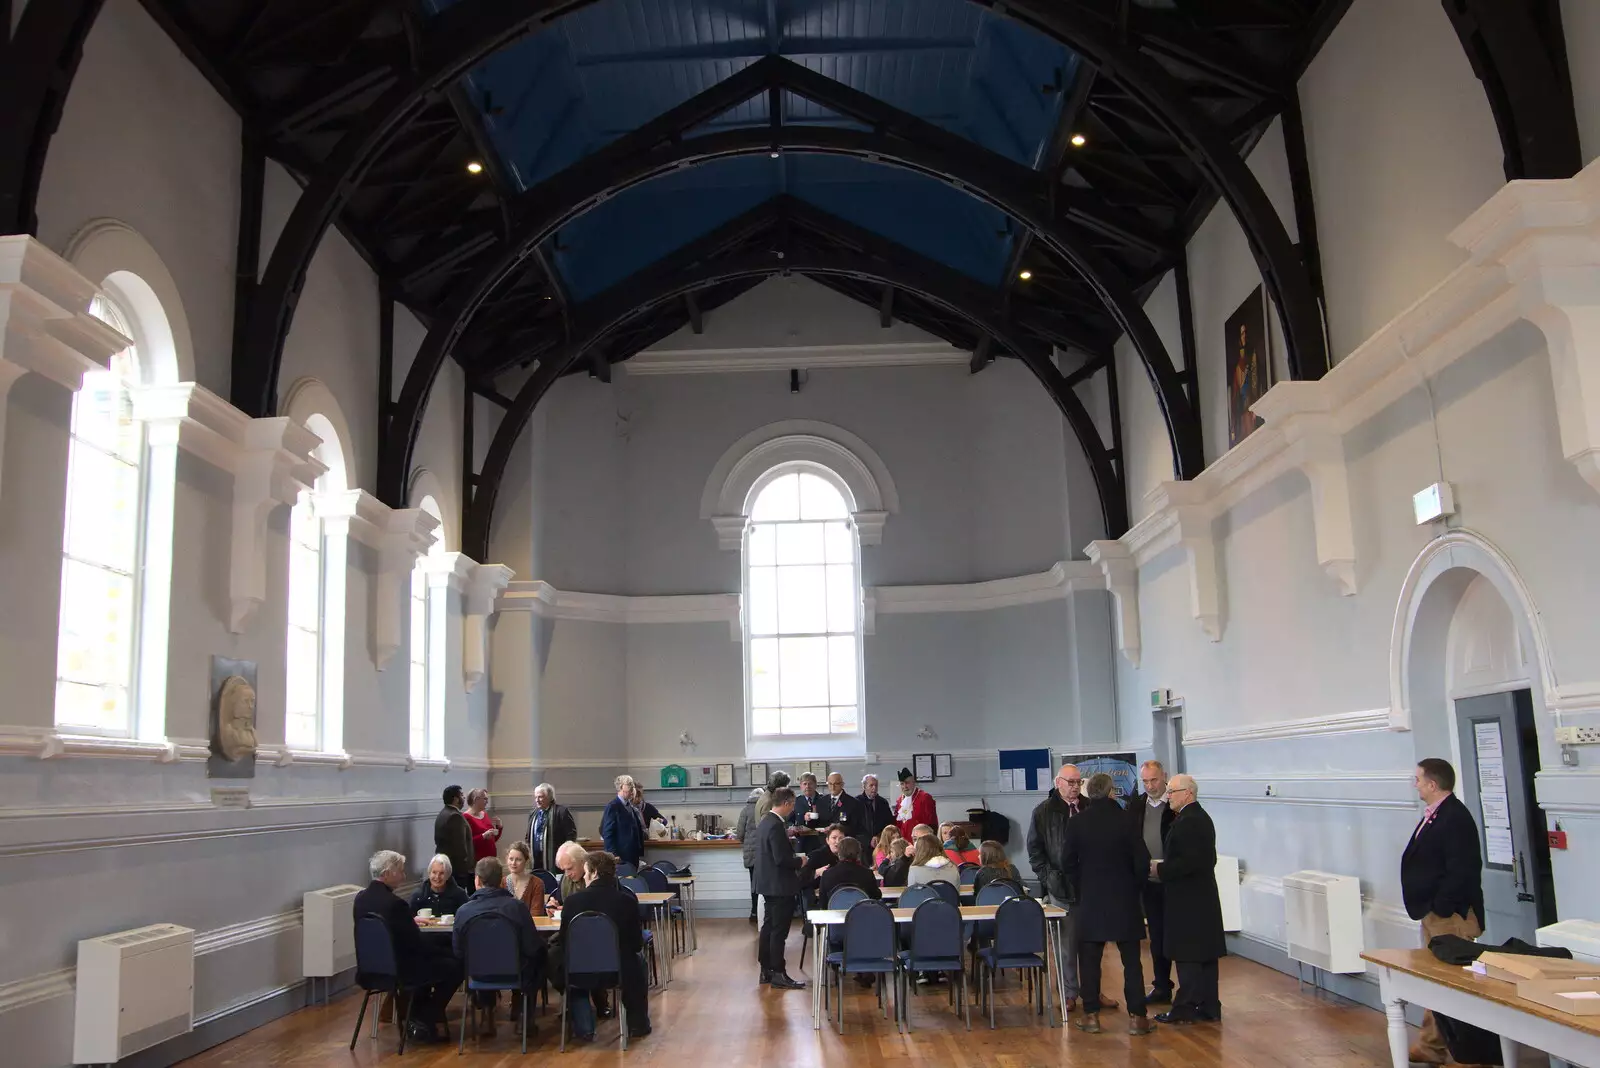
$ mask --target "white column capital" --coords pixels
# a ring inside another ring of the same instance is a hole
[[[1214,536],[1212,531],[1213,513],[1209,495],[1205,487],[1195,481],[1168,481],[1160,484],[1147,495],[1146,500],[1153,504],[1156,511],[1169,515],[1179,543],[1185,551],[1189,566],[1191,612],[1211,641],[1219,641],[1222,633]]]
[[[514,576],[514,571],[504,564],[478,564],[473,569],[466,592],[463,622],[463,671],[466,690],[470,693],[487,674],[487,619],[494,610],[497,597]]]
[[[230,578],[230,632],[241,633],[266,596],[266,533],[269,514],[280,504],[293,504],[302,490],[308,489],[325,468],[310,455],[321,441],[314,433],[282,416],[246,420],[230,454],[234,478]]]
[[[1349,596],[1357,593],[1356,559],[1348,476],[1343,439],[1326,387],[1319,381],[1285,381],[1274,386],[1252,406],[1252,411],[1283,434],[1292,458],[1307,477],[1311,492],[1318,564],[1334,580],[1341,595]]]
[[[1138,597],[1138,567],[1131,550],[1118,540],[1095,540],[1084,548],[1089,560],[1099,568],[1114,602],[1118,649],[1133,667],[1138,667],[1141,659],[1141,636]]]

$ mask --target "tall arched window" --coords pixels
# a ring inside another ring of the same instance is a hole
[[[318,413],[305,418],[304,425],[322,440],[314,455],[327,468],[309,491],[302,491],[290,514],[285,683],[285,744],[292,750],[335,750],[342,746],[342,730],[329,719],[343,710],[330,705],[330,694],[342,689],[342,677],[330,677],[329,665],[336,657],[342,665],[342,625],[331,634],[329,614],[343,611],[344,555],[342,542],[337,553],[329,553],[329,533],[317,502],[346,489],[344,460],[332,422]]]
[[[761,742],[797,740],[842,742],[863,737],[861,663],[861,591],[858,538],[845,485],[832,471],[813,464],[787,464],[770,471],[752,486],[744,546],[744,624],[746,657],[748,741],[759,751]],[[816,750],[820,754],[836,747],[823,744]]]
[[[72,403],[59,627],[55,720],[61,726],[125,736],[134,733],[137,649],[143,533],[145,441],[142,424],[132,418],[132,388],[140,384],[137,347],[131,345],[112,356],[106,369],[88,372]],[[134,336],[129,315],[103,294],[92,301],[90,312],[128,338]]]
[[[444,535],[441,511],[435,499],[430,495],[423,497],[417,506],[440,522],[427,553],[417,560],[411,575],[409,655],[410,659],[410,755],[417,759],[444,760],[444,707],[442,687],[436,686],[439,660],[434,648],[442,636],[442,627],[435,625],[428,570],[429,559],[445,552]]]

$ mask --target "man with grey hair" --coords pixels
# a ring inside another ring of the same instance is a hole
[[[888,799],[880,795],[880,785],[878,777],[872,774],[867,774],[862,777],[862,792],[858,798],[862,808],[863,836],[869,842],[875,842],[884,828],[894,824],[894,813]]]
[[[533,851],[532,864],[535,869],[547,870],[555,864],[556,853],[563,844],[578,838],[575,819],[567,807],[557,804],[553,785],[541,782],[534,790],[534,807],[532,811],[526,840]]]
[[[824,817],[828,814],[826,803],[817,791],[818,781],[814,774],[808,772],[801,775],[799,779],[799,791],[796,797],[794,809],[790,819],[790,824],[798,828],[819,830],[828,826],[830,821]]]
[[[388,932],[404,984],[422,987],[414,996],[409,1015],[408,1040],[422,1042],[448,1040],[448,1035],[440,1035],[437,1029],[444,1029],[444,1009],[461,981],[461,972],[446,939],[436,939],[431,942],[419,932],[411,907],[394,892],[405,880],[405,856],[392,850],[379,850],[369,860],[370,885],[355,896],[352,909],[355,922],[371,916],[381,920]],[[375,979],[358,973],[357,983],[364,986]]]
[[[1164,843],[1164,859],[1151,861],[1151,871],[1163,885],[1165,906],[1164,955],[1176,963],[1179,985],[1172,1009],[1156,1017],[1160,1022],[1184,1024],[1200,1021],[1219,1022],[1222,1016],[1218,990],[1218,960],[1227,952],[1220,901],[1215,875],[1216,841],[1214,825],[1197,801],[1197,785],[1192,777],[1181,773],[1172,778],[1166,790],[1176,814]]]
[[[1167,797],[1167,776],[1162,763],[1148,759],[1140,766],[1139,773],[1143,790],[1128,801],[1126,809],[1131,833],[1142,840],[1151,859],[1158,860],[1164,858],[1164,841],[1176,814]],[[1149,934],[1152,965],[1152,988],[1146,996],[1146,1004],[1170,1004],[1172,1000],[1172,963],[1164,956],[1165,908],[1162,883],[1152,875],[1142,883],[1141,894]]]
[[[636,787],[634,779],[628,775],[620,775],[613,781],[618,794],[607,803],[602,815],[601,836],[605,851],[613,855],[618,861],[638,865],[642,859],[645,837],[645,829],[640,812],[634,805]]]

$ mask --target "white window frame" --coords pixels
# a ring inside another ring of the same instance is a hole
[[[865,695],[864,644],[865,627],[861,529],[857,520],[855,498],[849,485],[833,469],[811,460],[793,460],[775,465],[756,478],[749,488],[742,511],[744,519],[741,535],[741,586],[740,617],[744,688],[743,699],[746,752],[751,759],[783,759],[809,757],[860,757],[865,753],[867,714]],[[750,535],[755,523],[749,518],[755,502],[765,488],[778,479],[797,472],[820,476],[840,493],[847,510],[846,524],[851,534],[856,613],[854,622],[857,725],[852,733],[755,735],[752,723],[752,692],[751,633],[749,613],[751,568],[749,546]]]
[[[150,474],[149,437],[143,424],[134,419],[138,437],[134,445],[135,499],[133,567],[126,575],[129,580],[127,675],[123,681],[127,713],[119,725],[75,723],[61,718],[61,696],[60,621],[58,616],[58,644],[53,722],[57,730],[92,736],[131,738],[161,733],[165,723],[149,723],[151,712],[164,713],[164,709],[148,707],[141,689],[144,678],[162,665],[143,664],[144,606],[150,544],[147,531],[150,515]],[[73,395],[70,415],[67,478],[61,553],[61,611],[65,610],[67,568],[70,561],[111,571],[99,562],[75,559],[69,552],[73,522],[71,511],[72,481],[77,463],[86,448],[108,456],[105,450],[80,437],[77,432],[81,408],[88,400],[82,388]],[[131,413],[133,396],[148,376],[136,335],[134,317],[123,304],[104,291],[91,302],[90,313],[129,338],[133,356],[133,375],[120,380],[118,403],[127,405]],[[93,374],[109,374],[109,369],[89,372]],[[119,456],[111,457],[118,463],[127,463]]]
[[[324,749],[324,729],[323,664],[326,658],[324,625],[327,614],[327,565],[326,536],[317,513],[315,494],[302,490],[295,505],[291,508],[289,524],[289,557],[287,573],[285,671],[285,744],[287,748],[314,751]],[[314,553],[313,575],[299,574],[301,581],[314,581],[315,629],[310,631],[313,651],[309,662],[295,655],[294,632],[308,633],[308,629],[295,623],[292,606],[296,598],[297,567],[295,562],[301,548]],[[292,719],[301,713],[289,706],[289,697],[303,687],[295,685],[295,678],[302,673],[310,674],[312,735],[310,739],[296,737],[289,727]],[[308,544],[302,545],[298,534],[304,523]]]

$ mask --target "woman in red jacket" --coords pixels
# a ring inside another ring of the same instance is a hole
[[[474,852],[474,861],[497,856],[501,822],[498,818],[487,815],[486,810],[490,798],[487,790],[479,788],[468,793],[465,800],[466,806],[463,816],[471,829]]]
[[[938,823],[935,801],[928,793],[917,787],[915,776],[908,768],[902,768],[898,774],[902,796],[898,799],[894,809],[894,819],[903,837],[909,842],[913,839],[913,829],[920,823],[934,828]]]

